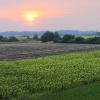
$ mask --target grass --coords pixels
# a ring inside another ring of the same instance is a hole
[[[67,90],[58,92],[49,93],[42,95],[36,97],[38,98],[33,97],[35,96],[31,97],[34,99],[32,100],[100,100],[100,82],[96,82],[96,83],[86,85],[82,86],[81,86]]]
[[[92,82],[100,80],[100,51],[96,51],[94,52],[89,52],[73,53],[60,55],[47,57],[34,59],[30,60],[30,59],[25,60],[9,61],[0,61],[0,100],[11,100],[11,98],[15,98],[19,100],[26,100],[33,95],[36,95],[37,98],[39,95],[43,95],[46,92],[51,91],[49,92],[54,91],[63,90],[79,86],[83,84],[88,84]]]

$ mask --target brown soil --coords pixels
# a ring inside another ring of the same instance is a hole
[[[100,45],[92,44],[69,44],[53,43],[47,43],[31,42],[21,43],[17,42],[19,43],[0,43],[0,60],[4,60],[7,59],[5,60],[14,59],[18,59],[33,58],[38,57],[51,55],[65,53],[67,52],[80,51],[97,50],[99,50],[100,49]]]

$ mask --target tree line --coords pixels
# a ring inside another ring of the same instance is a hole
[[[78,37],[74,35],[66,34],[62,37],[56,32],[48,32],[50,31],[46,32],[41,36],[40,40],[43,42],[47,42],[52,41],[58,43],[88,43],[93,44],[91,43],[96,44],[100,44],[100,37],[98,36],[93,37],[85,38],[81,36],[78,36]]]
[[[85,38],[81,36],[78,36],[78,37],[74,35],[66,34],[64,36],[60,36],[58,32],[52,32],[48,31],[46,32],[41,36],[39,37],[36,33],[33,37],[27,36],[26,40],[28,41],[33,40],[45,42],[50,42],[51,41],[57,43],[88,43],[92,44],[92,43],[96,44],[100,44],[100,37],[98,36],[93,37]],[[19,39],[13,36],[9,37],[0,36],[0,42],[18,42],[19,40]]]
[[[0,42],[15,42],[20,41],[15,37],[13,36],[9,37],[0,36]]]

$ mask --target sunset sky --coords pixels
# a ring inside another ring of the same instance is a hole
[[[100,0],[0,0],[0,31],[28,31],[53,30],[71,29],[85,30],[100,30]]]

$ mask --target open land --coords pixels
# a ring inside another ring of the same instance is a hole
[[[0,100],[48,100],[46,99],[51,100],[81,100],[81,97],[84,97],[84,100],[99,100],[100,98],[99,94],[100,92],[100,51],[93,51],[89,52],[71,53],[70,53],[59,55],[54,56],[44,57],[33,59],[20,60],[12,61],[0,61]],[[94,83],[97,82],[96,84],[92,85],[92,83]],[[87,85],[86,87],[82,85]],[[72,89],[75,88],[76,86],[76,89]],[[64,91],[65,89],[65,93]]]
[[[9,43],[0,43],[0,100],[99,100],[100,98],[100,45],[94,44],[71,44],[51,43],[30,42],[17,42]],[[78,51],[82,51],[83,52],[78,52]],[[88,51],[89,52],[84,52],[84,51]],[[48,55],[52,55],[53,56],[48,56]]]
[[[17,42],[13,43],[7,42],[5,43],[0,43],[0,60],[17,59],[33,58],[40,57],[42,57],[50,55],[59,54],[70,52],[79,51],[97,50],[99,50],[100,49],[100,45],[92,44],[70,44],[54,43],[48,43],[32,42],[23,42],[25,43]]]

